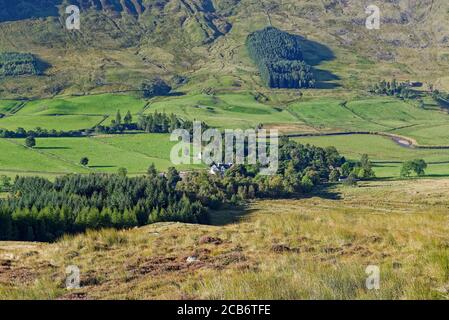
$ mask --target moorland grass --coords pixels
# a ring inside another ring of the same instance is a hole
[[[9,271],[2,276],[0,298],[24,297],[32,299],[54,297],[69,299],[78,296],[96,299],[416,299],[448,299],[447,279],[449,271],[447,192],[449,192],[449,180],[374,181],[360,184],[358,188],[334,186],[309,198],[290,200],[269,200],[253,202],[246,210],[236,213],[235,220],[219,226],[207,226],[176,223],[160,223],[133,230],[112,230],[90,231],[83,235],[67,236],[53,244],[0,243],[1,253],[11,253],[17,258]],[[65,268],[69,265],[79,265],[83,286],[78,290],[55,290],[64,286]],[[367,275],[364,270],[370,265],[380,266],[380,290],[368,290],[365,285]],[[27,281],[13,281],[22,266],[30,268]],[[200,241],[204,236],[222,239],[221,244],[210,244]],[[190,266],[184,261],[191,254],[198,255],[200,262]],[[222,215],[225,210],[212,215]]]

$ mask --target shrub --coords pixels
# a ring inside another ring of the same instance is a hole
[[[87,166],[89,162],[89,159],[86,157],[84,157],[80,159],[80,164],[84,166]]]

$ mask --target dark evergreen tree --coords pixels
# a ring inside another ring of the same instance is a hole
[[[257,31],[249,35],[246,42],[246,46],[250,56],[259,68],[260,76],[267,86],[274,88],[309,88],[314,86],[315,82],[311,67],[304,62],[301,46],[300,37],[280,30],[273,27],[268,27],[262,30]]]
[[[86,157],[82,157],[80,160],[80,164],[83,166],[87,166],[89,162],[89,159]]]
[[[132,123],[132,119],[133,119],[131,114],[129,110],[128,110],[126,115],[125,116],[123,120],[124,120],[124,124],[126,125],[130,125]]]
[[[25,145],[29,148],[32,148],[36,146],[36,141],[34,137],[35,136],[28,136],[25,141]]]

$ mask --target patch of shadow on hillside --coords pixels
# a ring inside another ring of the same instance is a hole
[[[258,211],[258,209],[251,208],[247,205],[241,205],[239,206],[223,208],[219,210],[211,210],[209,213],[210,225],[218,226],[222,226],[239,222],[246,216]],[[284,198],[286,200],[299,200],[312,198],[316,197],[329,200],[341,200],[341,193],[335,191],[335,185],[329,184],[317,187],[311,192],[307,194],[299,194],[292,196]],[[259,201],[270,200],[282,200],[283,198],[267,198],[263,199],[258,199]]]
[[[116,166],[112,165],[98,165],[94,166],[87,166],[90,168],[94,169],[109,168],[116,168]]]
[[[209,213],[209,224],[216,226],[222,226],[238,222],[242,220],[246,216],[258,210],[254,209],[250,209],[248,206],[242,205],[239,206],[223,208],[219,210],[211,210]]]
[[[317,67],[322,63],[326,61],[331,61],[336,58],[334,53],[331,48],[330,48],[325,45],[298,35],[299,42],[301,43],[301,47],[303,54],[304,61],[311,66],[312,66],[314,75],[317,81],[316,84],[316,88],[321,89],[330,89],[340,87],[340,84],[333,82],[340,80],[340,77],[327,70],[323,70]]]
[[[444,178],[449,177],[449,174],[427,174],[421,177],[419,178]]]
[[[427,164],[433,165],[440,164],[449,164],[449,161],[437,161],[435,162],[428,162]]]
[[[59,147],[55,146],[53,147],[34,147],[34,149],[43,150],[68,150],[72,148],[67,147]]]
[[[340,84],[333,82],[341,79],[337,76],[330,72],[330,71],[313,68],[313,73],[316,80],[315,88],[320,89],[332,89],[337,88],[342,86]]]
[[[43,75],[48,69],[52,67],[52,65],[48,62],[40,58],[35,56],[37,67],[39,72],[38,75]]]
[[[443,100],[440,98],[436,98],[438,99],[435,99],[440,107],[445,109],[449,109],[449,101]]]
[[[20,0],[16,1],[8,0],[4,2],[1,0],[0,22],[15,21],[26,19],[32,19],[43,18],[53,16],[59,16],[58,7],[60,5],[64,2],[61,0]]]
[[[300,199],[306,199],[310,198],[317,197],[328,200],[342,200],[341,193],[335,190],[336,184],[332,184],[328,183],[330,184],[325,184],[317,186],[313,191],[307,194],[301,194],[299,198]]]
[[[175,91],[176,92],[171,92],[164,96],[171,97],[176,97],[185,96],[186,94],[185,92]]]

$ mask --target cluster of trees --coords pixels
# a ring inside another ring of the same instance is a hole
[[[8,192],[10,190],[11,184],[11,178],[5,175],[1,175],[0,178],[0,192]]]
[[[105,125],[99,125],[92,129],[86,129],[65,131],[49,130],[38,127],[33,130],[26,130],[23,128],[19,128],[14,131],[0,128],[0,138],[25,138],[30,139],[52,137],[83,137],[88,136],[94,133],[101,134],[113,134],[122,133],[126,131],[141,130],[150,133],[169,133],[176,129],[181,128],[189,130],[193,129],[193,122],[184,120],[178,117],[175,114],[157,113],[145,115],[141,114],[136,122],[133,122],[133,115],[128,110],[123,119],[119,109],[114,119],[109,126]],[[29,147],[32,147],[36,144],[34,139],[34,145],[25,144]],[[203,123],[203,127],[207,127],[207,125]]]
[[[356,162],[352,161],[347,161],[343,164],[341,168],[333,170],[331,174],[330,181],[337,182],[340,178],[344,178],[351,184],[358,180],[367,180],[375,178],[375,173],[372,167],[372,164],[367,154],[363,154],[360,160]]]
[[[254,60],[260,71],[261,77],[267,86],[274,88],[307,88],[315,86],[315,81],[311,67],[304,62],[303,55],[301,49],[300,37],[282,31],[273,27],[268,27],[262,30],[257,31],[249,35],[247,39],[246,44],[250,57]]]
[[[432,91],[432,97],[435,99],[440,99],[449,100],[449,94],[444,93],[436,89]]]
[[[432,91],[432,98],[442,106],[446,108],[447,108],[449,101],[449,94],[442,92],[436,89]]]
[[[204,206],[215,208],[219,206],[224,202],[237,202],[248,199],[259,198],[284,198],[294,195],[307,193],[323,182],[328,181],[333,170],[341,167],[346,161],[334,147],[324,148],[307,145],[303,145],[286,138],[281,138],[279,145],[279,168],[277,174],[269,176],[258,175],[260,167],[256,165],[236,165],[226,172],[223,178],[203,172],[191,172],[177,186],[179,190],[193,198],[199,200]]]
[[[310,88],[315,86],[315,81],[311,67],[302,61],[292,61],[282,60],[280,61],[267,62],[259,67],[262,78],[266,80],[268,86],[272,88]]]
[[[40,75],[44,70],[44,66],[34,55],[27,53],[12,53],[0,53],[0,76],[8,76],[31,75]]]
[[[186,129],[192,132],[193,128],[193,122],[185,120],[179,118],[174,114],[167,115],[166,113],[158,113],[157,111],[154,113],[145,115],[141,114],[138,119],[137,124],[137,129],[142,130],[146,132],[153,133],[169,133],[176,129]],[[207,127],[204,123],[203,126]]]
[[[414,98],[413,90],[411,90],[409,82],[404,82],[398,83],[395,78],[390,82],[383,80],[379,82],[372,86],[369,90],[372,93],[380,95],[395,96],[404,99]]]
[[[277,174],[270,176],[259,175],[259,165],[236,165],[226,172],[224,177],[211,175],[204,171],[189,172],[182,181],[179,174],[173,167],[164,174],[158,173],[152,164],[145,176],[127,178],[125,170],[114,175],[99,174],[81,175],[69,175],[57,178],[54,182],[38,177],[17,177],[13,184],[9,184],[9,198],[0,201],[0,240],[28,240],[51,241],[66,233],[82,232],[87,229],[94,229],[107,227],[126,228],[162,221],[177,221],[197,223],[208,223],[208,208],[217,208],[226,203],[234,203],[254,198],[277,198],[310,192],[314,187],[325,181],[329,180],[333,171],[340,170],[347,162],[333,147],[325,148],[299,144],[286,138],[281,138],[279,146],[279,168]]]
[[[133,123],[133,117],[129,109],[123,119],[120,110],[118,110],[116,114],[115,119],[112,120],[110,125],[108,126],[98,125],[94,128],[96,133],[106,134],[110,134],[121,133],[126,130],[137,130],[137,127],[135,123]]]
[[[136,122],[133,122],[133,118],[129,110],[123,119],[123,121],[119,110],[114,120],[113,119],[110,126],[99,125],[95,129],[96,133],[112,134],[117,133],[121,133],[124,131],[142,130],[148,133],[169,133],[176,129],[181,128],[191,130],[193,127],[193,122],[184,120],[178,117],[174,114],[167,115],[165,112],[160,113],[156,111],[155,113],[146,115],[144,114],[140,114]]]
[[[410,177],[412,174],[412,172],[415,172],[417,176],[421,176],[425,175],[425,169],[427,169],[427,163],[422,159],[416,159],[414,160],[406,161],[402,164],[400,174],[401,177]]]
[[[176,185],[180,179],[177,171],[172,168],[164,175],[159,174],[151,165],[146,176],[130,178],[123,175],[92,174],[88,175],[69,175],[57,178],[54,182],[38,177],[17,177],[10,188],[10,196],[6,199],[0,201],[0,240],[52,241],[64,234],[82,232],[87,229],[94,229],[111,227],[118,228],[128,228],[160,221],[177,221],[197,223],[207,223],[207,212],[205,207],[198,201],[190,199],[184,194],[176,190]]]
[[[143,81],[140,88],[142,92],[143,97],[146,98],[151,98],[157,96],[164,96],[169,94],[172,89],[170,85],[168,85],[165,81],[160,78],[153,78],[155,79],[147,80]]]

